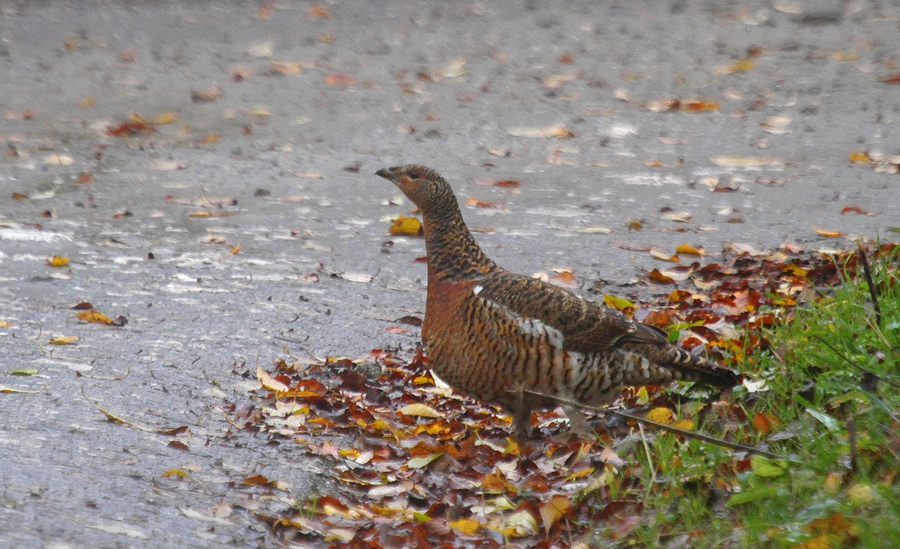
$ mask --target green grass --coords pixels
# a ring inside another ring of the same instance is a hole
[[[876,261],[872,268],[883,321],[877,326],[869,289],[861,270],[846,275],[844,283],[814,303],[797,309],[791,321],[766,333],[770,349],[748,357],[745,370],[751,379],[766,381],[767,390],[753,393],[737,392],[731,409],[708,414],[700,426],[701,431],[785,456],[783,461],[748,456],[737,460],[730,450],[664,433],[652,433],[650,459],[643,450],[634,452],[643,467],[641,496],[646,498],[647,522],[629,537],[629,544],[655,547],[685,539],[688,547],[900,547],[900,374],[900,275],[896,254]],[[756,414],[767,414],[772,430],[753,426]]]

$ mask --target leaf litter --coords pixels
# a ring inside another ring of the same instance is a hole
[[[269,481],[252,487],[266,503],[254,512],[280,537],[290,544],[308,547],[553,547],[589,546],[600,526],[603,535],[627,544],[639,542],[633,533],[657,511],[644,507],[647,491],[664,490],[667,483],[645,485],[646,474],[632,455],[634,437],[650,436],[630,421],[608,421],[595,442],[566,436],[563,417],[557,409],[534,414],[536,434],[521,448],[510,435],[510,420],[502,411],[449,390],[427,369],[427,358],[418,351],[411,357],[393,349],[375,349],[364,360],[329,359],[319,362],[277,360],[272,371],[258,370],[259,385],[249,403],[235,408],[231,423],[243,430],[262,433],[297,453],[329,461],[337,492],[295,501]],[[767,347],[766,329],[785,321],[796,306],[822,289],[840,284],[843,268],[854,268],[858,255],[806,252],[791,244],[770,252],[734,244],[718,263],[680,265],[688,275],[665,283],[677,286],[668,294],[640,307],[624,297],[606,296],[606,303],[652,325],[668,329],[686,349],[698,347],[723,364],[738,365],[752,377],[751,351]],[[726,401],[681,403],[659,387],[625,388],[613,408],[644,411],[646,417],[682,430],[714,430],[717,424],[745,423],[749,429],[730,430],[737,444],[755,445],[783,428],[777,416],[759,413],[749,418],[740,406]],[[722,458],[721,478],[704,480],[716,489],[739,497],[737,476],[751,469],[758,475],[784,474],[782,463],[759,455],[748,460],[739,453]],[[702,251],[685,245],[682,254],[699,258]],[[748,379],[747,390],[762,391],[766,385]],[[895,244],[872,245],[880,253],[889,253]],[[663,432],[655,437],[684,436]]]

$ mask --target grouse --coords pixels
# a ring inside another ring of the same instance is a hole
[[[587,405],[600,406],[613,402],[623,386],[660,385],[674,380],[697,381],[727,389],[740,382],[739,374],[669,343],[664,331],[630,319],[614,310],[537,279],[508,272],[486,256],[465,225],[455,195],[446,180],[433,170],[416,164],[382,169],[375,174],[394,183],[422,212],[427,259],[427,295],[422,337],[430,369],[455,389],[509,411],[519,440],[531,435],[531,410],[558,407],[557,401],[528,392],[535,391]],[[582,431],[586,428],[580,410],[564,406],[573,430]]]

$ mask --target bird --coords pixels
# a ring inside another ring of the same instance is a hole
[[[428,367],[455,390],[499,407],[511,415],[515,435],[521,442],[532,436],[531,411],[560,407],[554,397],[589,406],[607,406],[618,397],[623,386],[661,385],[676,380],[701,382],[724,389],[740,384],[740,374],[670,343],[664,331],[628,318],[620,312],[533,277],[511,273],[487,257],[466,226],[455,195],[449,183],[433,169],[413,164],[380,169],[374,174],[394,183],[417,207],[422,215],[427,261],[426,309],[421,335]],[[575,406],[562,405],[574,433],[590,433],[581,411]]]

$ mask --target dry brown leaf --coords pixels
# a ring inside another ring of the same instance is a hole
[[[550,531],[557,522],[571,511],[573,504],[569,497],[562,495],[555,495],[549,501],[545,502],[540,505],[540,512],[541,518],[544,528],[545,535],[549,535]]]

